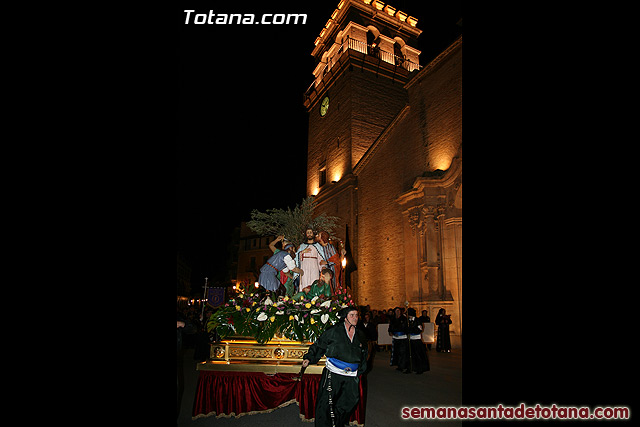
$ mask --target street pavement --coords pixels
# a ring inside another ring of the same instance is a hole
[[[365,427],[385,427],[412,424],[413,420],[402,420],[401,415],[401,407],[426,406],[460,406],[462,398],[462,357],[461,350],[455,349],[450,353],[437,353],[434,345],[428,353],[431,370],[422,374],[404,374],[389,365],[389,350],[376,353],[372,369],[368,375],[368,388]],[[310,422],[301,420],[298,405],[294,403],[269,413],[249,415],[228,418],[211,416],[192,420],[191,416],[197,378],[199,373],[196,369],[197,362],[193,358],[193,349],[184,349],[184,392],[177,424],[180,427],[215,427],[219,426],[230,427],[258,427],[313,426]],[[461,421],[438,421],[438,425],[461,426]]]

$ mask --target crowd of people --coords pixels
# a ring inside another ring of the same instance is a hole
[[[409,315],[409,311],[415,313],[415,309],[411,308],[397,307],[384,310],[371,309],[369,305],[358,307],[360,315],[360,325],[367,324],[366,331],[368,340],[373,341],[378,341],[378,324],[390,324],[395,318],[402,318],[404,323],[407,323],[407,315],[410,317],[416,317],[415,323],[419,325],[432,322],[427,310],[422,310],[421,314],[419,317]],[[436,327],[436,351],[441,352],[451,352],[451,345],[449,331],[449,325],[452,323],[449,315],[446,314],[446,310],[442,307],[439,311],[434,322]],[[431,344],[427,344],[428,349],[431,350]]]
[[[396,366],[398,371],[405,373],[413,372],[420,374],[430,369],[427,352],[427,348],[431,351],[431,344],[424,344],[421,338],[423,324],[432,322],[426,310],[422,310],[421,316],[417,316],[416,310],[410,307],[405,310],[403,306],[381,310],[372,309],[369,305],[357,307],[360,313],[360,319],[357,327],[363,331],[369,343],[368,347],[370,360],[380,347],[378,343],[379,335],[378,324],[388,324],[386,331],[392,338],[390,361],[390,366]],[[436,340],[436,352],[451,352],[451,345],[449,333],[450,316],[446,315],[446,311],[443,307],[439,312],[435,321],[437,333]]]
[[[203,311],[202,307],[197,305],[191,305],[184,307],[178,307],[178,322],[182,321],[185,325],[182,330],[179,329],[179,340],[182,344],[182,348],[194,348],[194,353],[193,357],[196,361],[201,362],[205,361],[209,358],[210,352],[210,344],[219,338],[214,330],[210,334],[206,330],[206,324],[211,315],[215,310],[206,305]]]

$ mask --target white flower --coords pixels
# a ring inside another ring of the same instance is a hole
[[[330,306],[331,302],[331,300],[328,300],[324,302],[319,306],[322,307],[328,308]]]
[[[266,313],[263,312],[259,314],[257,318],[258,321],[265,321],[268,317]]]
[[[277,310],[276,315],[280,315],[284,314],[284,311],[278,311]]]
[[[315,304],[315,303],[318,298],[318,296],[315,296],[313,299],[312,297],[311,304]]]
[[[273,303],[272,301],[268,296],[265,301],[262,303],[265,305],[272,305]]]
[[[318,309],[314,309],[309,313],[311,314],[315,314],[321,311]]]
[[[326,313],[321,316],[321,320],[323,324],[327,324],[326,323],[329,318],[329,315]]]
[[[294,317],[296,321],[300,321],[299,320],[297,313],[295,316],[294,314]]]

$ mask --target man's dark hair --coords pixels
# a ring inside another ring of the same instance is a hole
[[[321,271],[321,275],[324,275],[325,273],[329,273],[332,279],[334,276],[334,274],[332,270],[328,268],[323,268]]]

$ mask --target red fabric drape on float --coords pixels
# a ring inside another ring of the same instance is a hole
[[[266,412],[294,402],[298,403],[301,415],[306,419],[315,419],[315,404],[318,387],[321,375],[305,374],[300,382],[294,380],[297,374],[281,373],[273,375],[268,375],[258,372],[235,372],[201,371],[197,383],[192,416],[196,418],[213,415],[222,416],[239,415],[257,412]],[[367,381],[363,375],[360,382],[360,401],[350,420],[364,425],[365,413],[365,398],[363,390],[363,383]]]

